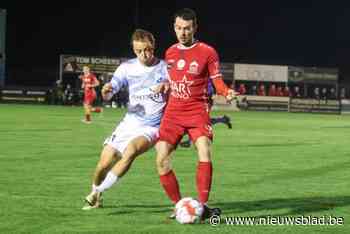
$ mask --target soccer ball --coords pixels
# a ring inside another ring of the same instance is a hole
[[[176,220],[180,223],[183,224],[190,224],[194,223],[199,222],[204,210],[204,208],[202,204],[197,200],[190,197],[187,197],[182,199],[176,204],[175,209]]]

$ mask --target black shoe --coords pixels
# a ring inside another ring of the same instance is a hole
[[[184,148],[189,148],[191,145],[191,141],[182,141],[184,142],[180,142],[179,145]]]
[[[232,130],[232,126],[230,117],[229,117],[225,115],[223,117],[224,122],[230,130],[231,128]]]
[[[221,214],[221,209],[219,208],[210,208],[206,205],[204,205],[204,211],[201,218],[203,220],[207,219],[213,216],[220,216]]]

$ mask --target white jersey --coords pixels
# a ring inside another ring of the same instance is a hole
[[[143,123],[143,124],[148,126],[159,127],[164,108],[166,104],[166,98],[163,94],[154,92],[153,90],[161,81],[166,81],[168,76],[166,63],[162,60],[161,60],[155,65],[149,67],[141,64],[137,58],[135,58],[122,63],[115,71],[111,81],[113,90],[113,94],[117,93],[123,86],[127,86],[129,93],[129,101],[128,112],[125,118],[135,118]]]

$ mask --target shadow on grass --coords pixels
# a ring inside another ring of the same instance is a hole
[[[256,211],[260,213],[262,211],[266,212],[266,216],[271,215],[285,216],[290,215],[299,215],[316,212],[329,211],[337,207],[344,207],[350,205],[350,196],[338,196],[336,197],[309,197],[291,198],[281,199],[277,198],[257,201],[228,202],[218,203],[214,203],[213,205],[221,208],[224,214],[227,213],[253,212]],[[280,209],[289,209],[289,211],[282,213],[275,214]]]
[[[299,215],[316,212],[329,211],[337,207],[344,207],[350,205],[350,196],[340,196],[336,197],[311,197],[289,198],[281,199],[277,198],[255,201],[249,201],[213,203],[212,206],[218,207],[222,209],[224,215],[230,213],[259,212],[259,213],[263,212],[267,214],[257,216],[255,217],[260,217],[272,215],[277,216],[282,216]],[[105,207],[105,208],[116,210],[108,214],[111,215],[128,215],[132,213],[159,214],[163,212],[165,216],[171,213],[173,206],[169,205],[154,205],[134,204],[132,205],[117,206],[119,205]],[[278,213],[280,209],[289,209],[289,211],[282,213]]]
[[[112,212],[107,215],[127,215],[133,213],[143,213],[147,214],[154,213],[159,213],[170,214],[174,206],[170,205],[155,205],[157,204],[152,205],[152,204],[147,205],[139,204],[134,204],[132,205],[118,205],[104,206],[104,209],[113,209],[113,212]]]

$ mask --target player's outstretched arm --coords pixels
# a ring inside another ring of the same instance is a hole
[[[162,93],[166,94],[169,91],[170,87],[170,86],[169,82],[163,82],[161,83],[154,88],[152,88],[153,92],[158,93]]]
[[[226,84],[224,82],[221,77],[217,77],[212,80],[214,86],[218,94],[226,97],[226,100],[229,102],[236,98],[236,97],[240,94],[232,89],[228,88]]]
[[[98,79],[95,79],[94,82],[93,87],[96,87],[100,85],[100,83]]]
[[[230,89],[227,90],[226,100],[229,102],[230,102],[236,98],[236,97],[240,95],[240,93],[235,91],[236,90]]]

